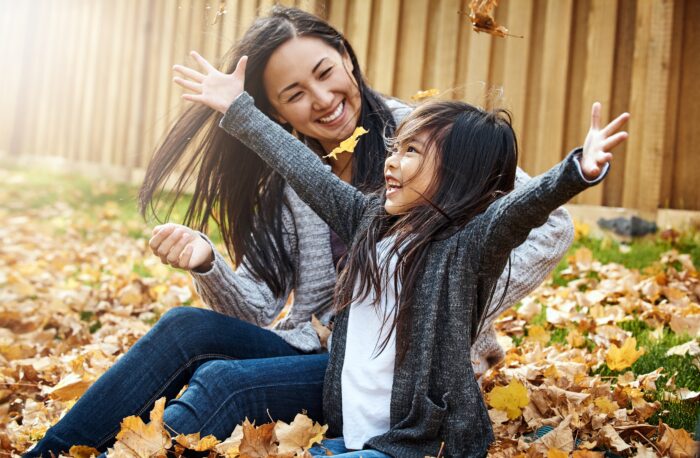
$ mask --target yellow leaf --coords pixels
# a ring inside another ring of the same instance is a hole
[[[560,450],[556,448],[552,448],[547,451],[547,458],[568,458],[568,453],[564,451]]]
[[[524,385],[516,379],[512,379],[507,386],[497,386],[492,391],[487,394],[487,401],[492,407],[506,412],[511,420],[519,417],[522,413],[522,408],[526,407],[529,403],[528,391]]]
[[[535,342],[539,342],[543,347],[549,342],[550,338],[550,334],[541,326],[537,325],[529,326],[528,335],[528,339]]]
[[[331,332],[329,328],[321,323],[315,315],[312,315],[312,319],[311,323],[319,338],[322,347],[327,349],[327,345]]]
[[[204,438],[200,438],[200,433],[197,432],[192,434],[186,435],[180,434],[174,438],[177,443],[190,450],[197,451],[209,451],[221,442],[212,435],[205,436]]]
[[[274,436],[279,443],[278,448],[278,453],[282,454],[297,453],[306,450],[316,443],[321,442],[328,427],[327,425],[322,426],[318,423],[313,422],[310,418],[302,414],[297,414],[291,425],[281,421],[277,422],[274,429]]]
[[[92,383],[91,379],[85,379],[85,377],[75,373],[69,373],[54,387],[47,391],[47,393],[51,398],[61,400],[69,400],[78,398],[89,388]]]
[[[636,350],[637,341],[633,336],[626,339],[621,348],[613,344],[608,351],[606,355],[606,363],[611,370],[621,370],[630,367],[640,356],[644,354],[644,349]]]
[[[593,403],[603,412],[609,415],[613,414],[619,407],[616,402],[611,401],[607,398],[603,397],[598,397]]]
[[[420,101],[424,99],[434,97],[438,95],[439,95],[440,91],[436,88],[432,88],[427,90],[422,91],[418,91],[418,92],[409,98],[414,101]]]
[[[369,132],[361,126],[356,128],[352,135],[347,139],[343,140],[338,147],[334,148],[328,155],[324,156],[324,158],[328,158],[337,159],[337,155],[346,152],[353,153],[355,148],[357,145],[359,137]]]
[[[80,445],[76,445],[71,447],[69,451],[70,457],[75,458],[89,458],[93,456],[97,457],[101,454],[97,449],[92,447]]]

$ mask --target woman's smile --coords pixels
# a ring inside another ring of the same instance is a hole
[[[342,100],[333,111],[330,115],[327,115],[319,119],[318,122],[325,125],[329,127],[333,127],[341,123],[342,117],[345,113],[345,102],[346,101]]]

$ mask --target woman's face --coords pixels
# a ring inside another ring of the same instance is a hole
[[[282,123],[288,123],[300,133],[318,140],[327,152],[331,150],[353,133],[358,121],[361,105],[361,100],[357,84],[352,74],[352,63],[347,55],[342,55],[318,38],[308,37],[297,37],[288,41],[273,52],[263,73],[263,81],[266,93],[275,112],[274,117]]]

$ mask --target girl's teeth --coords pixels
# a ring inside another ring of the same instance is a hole
[[[343,102],[338,105],[338,106],[334,112],[330,115],[326,117],[320,119],[319,121],[323,123],[329,123],[333,121],[338,118],[342,112],[344,104],[344,102]]]

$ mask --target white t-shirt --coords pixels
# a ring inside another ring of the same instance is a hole
[[[390,259],[388,281],[384,280],[384,286],[379,306],[373,305],[375,296],[372,291],[364,301],[354,302],[350,305],[344,362],[341,377],[342,397],[343,435],[346,448],[353,450],[361,449],[367,440],[388,431],[390,427],[390,406],[396,350],[395,343],[395,332],[393,332],[384,350],[379,354],[380,347],[391,327],[401,286],[396,289],[394,283],[394,275],[398,257],[395,255]],[[377,246],[379,266],[382,266],[394,241],[394,237],[390,237],[379,242]],[[391,314],[383,330],[382,325],[386,314]]]

